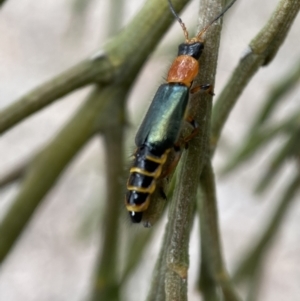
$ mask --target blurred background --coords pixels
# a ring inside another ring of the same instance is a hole
[[[95,263],[99,249],[101,210],[105,195],[103,170],[105,165],[101,137],[95,137],[72,162],[35,214],[25,231],[0,269],[0,300],[13,301],[58,300],[84,300],[89,294],[91,288]],[[71,0],[65,1],[7,0],[1,9],[0,20],[0,109],[4,108],[27,92],[101,49],[101,45],[128,22],[143,4],[142,0],[121,1]],[[259,70],[241,96],[226,125],[214,162],[217,175],[217,189],[223,250],[229,271],[233,271],[245,253],[261,233],[279,201],[279,197],[299,167],[291,160],[286,162],[279,174],[265,192],[259,195],[253,191],[270,163],[270,159],[286,139],[279,136],[239,168],[224,177],[219,175],[232,153],[240,147],[270,91],[288,75],[300,59],[300,21],[298,17],[273,62],[268,66]],[[288,211],[264,262],[259,300],[298,300],[300,293],[299,281],[300,277],[300,193]],[[86,88],[75,92],[45,108],[1,136],[0,142],[1,176],[30,157],[57,133],[83,101],[90,88]],[[224,18],[223,30],[215,90],[215,95],[219,94],[250,42],[268,20],[278,1],[271,0],[253,0],[237,2]],[[135,132],[155,91],[166,75],[166,71],[177,51],[177,45],[184,39],[179,24],[174,24],[144,67],[129,97],[128,115],[131,123],[126,133],[128,157],[132,151]],[[137,301],[145,299],[150,284],[152,271],[158,254],[163,230],[166,219],[164,218],[142,258],[141,263],[127,282],[123,292],[125,300]],[[191,301],[200,299],[195,284],[199,262],[199,240],[198,221],[196,221],[191,237],[190,254],[189,293]],[[299,82],[286,95],[271,118],[273,124],[278,124],[299,108],[300,91]],[[0,189],[0,222],[15,196],[19,186],[18,182]],[[196,29],[198,2],[193,0],[181,16],[191,33]],[[125,220],[124,226],[132,227]]]

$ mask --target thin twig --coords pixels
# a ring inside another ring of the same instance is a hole
[[[128,236],[128,240],[126,241],[127,249],[127,255],[125,261],[125,267],[123,272],[121,276],[120,285],[124,285],[125,283],[132,274],[136,267],[141,263],[144,252],[151,241],[153,234],[157,232],[157,228],[155,227],[146,230],[146,232],[144,228],[139,228],[139,231],[134,231],[138,229],[133,230],[130,226],[124,230],[127,231]],[[134,248],[131,247],[134,245]]]
[[[265,26],[252,41],[249,46],[248,53],[243,57],[233,73],[226,86],[218,98],[213,110],[212,123],[211,146],[212,153],[214,152],[223,127],[238,98],[252,77],[260,67],[268,63],[273,59],[279,48],[284,41],[291,26],[300,8],[300,0],[281,0],[271,17]]]
[[[100,96],[97,88],[78,112],[64,128],[43,151],[38,154],[32,162],[24,178],[21,188],[10,209],[0,225],[0,236],[1,240],[0,247],[0,263],[2,262],[21,232],[25,227],[39,203],[56,181],[61,173],[73,157],[95,132],[104,127],[110,121],[109,110],[127,93],[119,86],[117,87],[111,86],[102,90]]]
[[[165,228],[165,231],[159,255],[157,259],[155,267],[152,276],[152,281],[150,289],[146,300],[149,301],[165,301],[166,299],[165,280],[167,265],[166,266],[167,258],[167,254],[168,248],[170,241],[170,237],[171,231],[169,230],[171,226],[170,222],[169,220]]]
[[[233,277],[234,281],[238,283],[242,281],[247,277],[251,277],[255,271],[256,267],[260,265],[266,253],[274,240],[277,233],[281,226],[287,211],[291,206],[293,201],[298,200],[295,196],[300,187],[300,173],[298,173],[291,182],[283,194],[278,206],[263,233],[256,243],[251,243],[253,246],[238,266],[235,272]]]
[[[248,292],[247,293],[247,297],[246,301],[256,301],[260,299],[258,299],[260,290],[263,285],[263,274],[264,266],[260,265],[258,266],[256,266],[255,271],[252,276],[252,278],[249,282]]]
[[[106,83],[112,79],[113,71],[112,67],[106,55],[103,55],[96,59],[91,58],[84,61],[75,66],[36,88],[35,89],[14,102],[6,108],[0,111],[0,133],[3,133],[34,113],[69,93],[86,85],[97,82],[102,83]]]
[[[253,123],[252,129],[250,131],[249,136],[256,132],[259,127],[264,123],[265,123],[272,113],[276,107],[280,102],[285,100],[284,96],[300,81],[300,59],[299,61],[292,66],[294,67],[284,75],[280,77],[280,80],[273,84],[273,88],[271,89],[262,109]]]
[[[198,184],[198,179],[208,157],[209,148],[208,147],[210,117],[212,102],[212,98],[208,95],[201,95],[201,99],[191,100],[194,114],[196,111],[195,118],[199,125],[199,134],[196,138],[192,140],[187,151],[182,157],[177,178],[177,184],[174,192],[174,196],[169,209],[169,220],[165,239],[168,239],[169,243],[164,243],[166,257],[165,291],[166,295],[166,300],[187,300],[187,278],[189,262],[188,259],[188,252],[190,231],[194,218],[195,201]],[[216,24],[206,33],[206,40],[205,49],[200,62],[201,66],[201,73],[196,83],[210,82],[213,86],[215,76],[221,27],[221,24]],[[201,21],[200,28],[204,28],[212,19],[222,11],[221,1],[201,1],[200,16]]]
[[[0,7],[4,4],[6,0],[0,0]]]
[[[300,151],[300,146],[299,142],[300,136],[300,128],[291,133],[289,138],[287,140],[279,149],[270,161],[271,161],[266,171],[264,171],[255,190],[259,193],[263,192],[272,182],[275,177],[279,174],[282,167],[288,159],[293,159],[299,155]]]
[[[201,241],[204,259],[207,261],[207,270],[217,285],[221,288],[223,295],[225,301],[237,301],[239,298],[228,275],[223,257],[219,230],[218,217],[215,183],[213,168],[210,162],[208,162],[201,176],[201,180],[200,182],[203,193],[203,197],[199,199],[199,208],[201,227]]]
[[[143,8],[123,32],[122,32],[105,46],[111,63],[114,67],[114,79],[111,85],[104,88],[98,87],[88,100],[71,120],[46,148],[37,156],[29,168],[18,194],[0,227],[0,262],[2,262],[30,219],[34,211],[45,195],[52,187],[65,167],[85,143],[97,132],[107,126],[110,122],[109,112],[119,100],[124,98],[142,66],[145,60],[157,44],[172,21],[169,14],[167,4],[162,4],[160,0],[146,1]],[[187,1],[175,1],[176,9],[181,10]]]
[[[16,166],[13,167],[13,168],[3,175],[0,176],[0,188],[4,187],[20,179],[24,174],[32,159],[26,160]]]
[[[216,282],[212,272],[208,258],[208,254],[206,254],[205,245],[202,240],[205,235],[203,225],[201,228],[201,224],[200,222],[201,248],[201,258],[200,275],[198,279],[198,288],[201,293],[202,293],[203,299],[203,300],[208,301],[217,301],[221,300],[221,297],[219,293],[219,288],[217,282]],[[198,201],[206,196],[202,193],[199,199],[198,197]],[[199,215],[201,219],[201,212],[199,212]],[[200,210],[200,206],[198,206],[198,210]]]
[[[123,160],[124,142],[124,117],[124,100],[120,99],[114,106],[114,111],[110,112],[110,121],[106,126],[106,128],[102,131],[104,135],[104,143],[106,154],[106,185],[107,189],[106,206],[102,223],[102,228],[103,238],[100,243],[101,256],[97,259],[99,260],[96,269],[96,277],[94,284],[91,300],[119,300],[119,292],[118,261],[119,257],[118,250],[119,214],[118,207],[123,197],[122,181],[123,175],[123,168],[124,164]]]
[[[146,2],[142,10],[136,16],[128,26],[105,45],[96,54],[85,60],[69,70],[56,77],[30,92],[0,112],[0,132],[1,134],[32,114],[58,99],[77,89],[89,84],[96,83],[105,85],[111,82],[123,82],[127,81],[128,85],[132,84],[134,75],[136,75],[144,61],[158,43],[163,34],[171,24],[172,20],[166,3],[159,0],[152,0]],[[179,12],[189,0],[180,1],[176,0],[174,3]]]
[[[244,162],[260,149],[262,148],[273,139],[279,136],[289,136],[296,131],[298,131],[300,124],[300,111],[296,111],[281,122],[275,125],[267,126],[255,131],[251,136],[249,135],[248,139],[234,155],[228,161],[226,166],[221,170],[220,174],[224,175],[232,171]]]

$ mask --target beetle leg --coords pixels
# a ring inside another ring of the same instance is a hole
[[[192,127],[193,128],[191,133],[188,135],[184,137],[183,138],[183,143],[187,144],[188,142],[189,141],[195,137],[199,130],[199,126],[197,122],[190,116],[189,116],[184,120],[189,123]]]
[[[213,85],[209,84],[203,84],[205,85],[196,86],[191,89],[190,92],[192,94],[196,93],[200,91],[208,94],[212,96],[214,96],[215,95],[213,91],[214,89]]]
[[[165,193],[163,188],[161,186],[159,189],[160,196],[165,200],[167,200],[167,197]]]
[[[160,177],[160,178],[164,178],[171,174],[173,172],[177,165],[180,159],[182,152],[182,150],[180,146],[177,146],[177,144],[175,144],[172,150],[169,154],[170,158],[169,156],[168,161]]]

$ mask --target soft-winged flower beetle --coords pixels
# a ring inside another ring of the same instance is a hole
[[[236,0],[234,0],[213,20],[193,38],[189,39],[185,25],[175,11],[170,1],[168,0],[171,11],[182,27],[185,37],[185,42],[179,45],[178,49],[178,53],[169,70],[167,77],[167,83],[162,84],[158,89],[135,137],[136,150],[134,154],[134,158],[127,183],[127,192],[125,198],[125,204],[133,223],[138,223],[142,221],[144,212],[146,212],[152,199],[158,196],[163,199],[166,199],[164,188],[165,186],[164,179],[173,172],[177,165],[185,145],[197,132],[197,125],[193,118],[186,113],[189,101],[189,95],[202,90],[208,93],[213,94],[211,85],[205,85],[191,88],[194,80],[199,71],[199,65],[198,61],[204,48],[204,43],[202,36],[212,24],[222,17],[227,10],[231,7]],[[183,130],[183,124],[187,122],[194,128],[186,137]],[[146,221],[145,226],[151,226]]]

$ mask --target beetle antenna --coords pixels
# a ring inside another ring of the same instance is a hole
[[[204,34],[206,32],[209,27],[223,16],[236,1],[237,0],[233,0],[226,8],[225,6],[225,9],[218,15],[205,27],[197,34],[196,38],[199,40],[203,33]]]
[[[172,5],[171,0],[168,0],[169,6],[171,12],[177,20],[179,23],[183,30],[186,41],[190,40],[189,39],[188,36],[188,32],[185,25],[182,20],[178,15],[175,10],[173,4]]]

